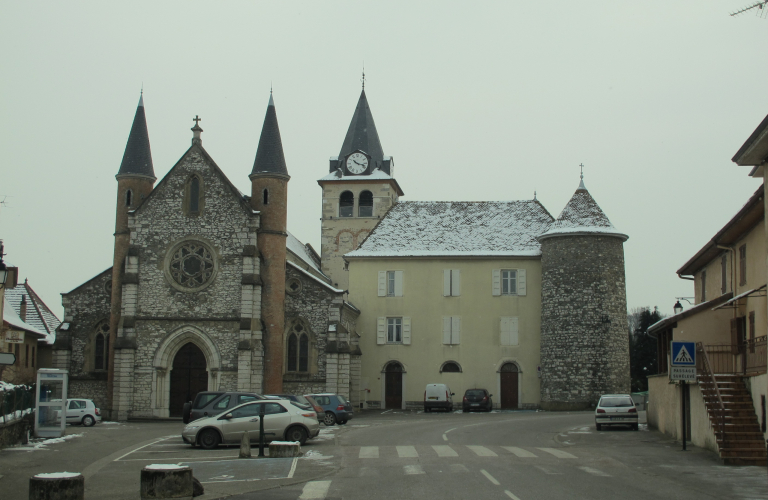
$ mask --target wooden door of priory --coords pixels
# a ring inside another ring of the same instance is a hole
[[[403,369],[401,365],[393,362],[388,364],[385,370],[385,409],[402,409],[402,385]]]
[[[518,396],[519,390],[519,377],[518,367],[512,363],[506,363],[501,367],[500,373],[501,409],[517,409],[519,406]]]
[[[185,402],[192,401],[198,392],[208,390],[208,374],[205,356],[199,347],[190,341],[180,349],[174,358],[170,378],[169,416],[174,417],[182,416],[182,410]]]

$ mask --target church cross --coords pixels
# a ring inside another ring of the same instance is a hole
[[[196,125],[197,126],[198,126],[198,122],[201,121],[201,120],[197,114],[196,117],[192,120],[195,121]]]
[[[580,178],[583,179],[583,170],[584,166],[583,163],[579,163],[581,164],[579,165],[581,170]]]

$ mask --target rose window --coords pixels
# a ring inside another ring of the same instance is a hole
[[[185,288],[192,289],[199,288],[209,282],[214,274],[215,266],[214,259],[212,253],[206,246],[199,242],[191,241],[183,244],[174,251],[170,260],[169,267],[170,274],[174,281]]]

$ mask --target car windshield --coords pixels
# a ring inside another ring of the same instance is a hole
[[[484,391],[482,390],[467,390],[466,392],[466,396],[484,396]]]
[[[600,401],[598,406],[603,407],[635,407],[634,403],[632,399],[628,397],[603,397]]]
[[[295,401],[290,401],[291,404],[303,410],[311,409],[313,408],[308,402],[306,403],[299,402]]]
[[[195,409],[201,409],[205,407],[209,403],[213,400],[221,395],[223,393],[206,393],[204,394],[198,394],[194,402],[193,407]]]

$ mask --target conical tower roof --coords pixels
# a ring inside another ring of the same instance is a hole
[[[364,89],[361,94],[344,141],[339,154],[340,159],[357,150],[361,150],[371,156],[371,159],[374,166],[379,166],[383,160],[384,156],[380,141],[368,102],[366,96]]]
[[[268,106],[260,138],[253,168],[250,177],[258,175],[275,175],[289,177],[285,160],[279,129],[274,102],[271,93]]]
[[[547,231],[537,238],[540,240],[552,237],[579,234],[595,234],[613,236],[627,240],[628,236],[617,231],[608,218],[587,190],[582,179],[578,188],[556,220]]]
[[[125,150],[119,171],[117,176],[141,176],[156,179],[154,172],[149,139],[142,94],[139,101]]]

